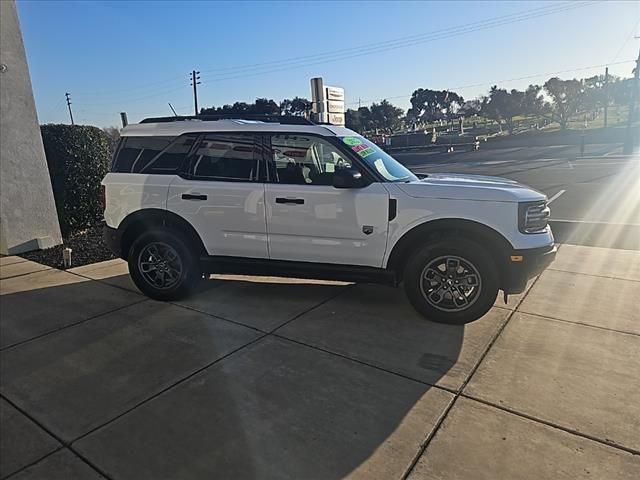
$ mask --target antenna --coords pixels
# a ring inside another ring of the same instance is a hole
[[[173,107],[169,101],[168,104],[173,113],[175,117],[178,117],[178,115]]]

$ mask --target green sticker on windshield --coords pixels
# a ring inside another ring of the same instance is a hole
[[[344,137],[343,140],[344,143],[351,146],[358,145],[363,143],[361,139],[357,137]]]
[[[360,150],[357,152],[359,156],[363,157],[363,158],[376,152],[375,151],[373,148],[369,147],[365,148],[367,149]]]

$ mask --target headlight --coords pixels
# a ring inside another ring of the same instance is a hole
[[[537,233],[545,230],[547,226],[550,214],[550,210],[545,199],[545,201],[541,201],[520,203],[519,206],[518,226],[521,233]]]

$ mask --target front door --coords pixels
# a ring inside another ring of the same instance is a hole
[[[257,153],[254,135],[244,135],[217,133],[203,135],[190,158],[186,175],[177,178],[170,184],[167,205],[167,209],[179,215],[191,223],[201,237],[209,255],[268,258],[268,250],[265,217],[264,185],[260,174],[261,156]]]
[[[343,154],[333,145],[321,137],[296,133],[271,136],[271,148],[267,155],[270,166],[270,180],[265,186],[270,259],[381,267],[387,240],[389,195],[382,183],[373,183],[363,188],[339,189],[333,187],[333,173],[340,168],[358,168],[348,156]]]

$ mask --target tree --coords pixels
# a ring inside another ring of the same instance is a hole
[[[381,130],[387,133],[392,133],[397,130],[402,126],[402,118],[404,113],[402,109],[396,107],[386,100],[382,100],[379,104],[373,103],[370,110],[371,121],[374,128]]]
[[[371,110],[367,106],[361,107],[356,110],[348,109],[345,113],[345,123],[347,127],[356,131],[362,134],[366,132],[374,130],[376,127],[373,122]]]
[[[257,114],[278,115],[280,112],[280,108],[274,100],[263,98],[257,98],[254,104],[250,108],[250,114]]]
[[[118,128],[113,126],[102,128],[107,137],[111,153],[115,152],[115,151],[120,140],[120,133]]]
[[[498,122],[504,121],[506,123],[509,133],[512,134],[514,130],[514,117],[523,113],[524,109],[523,106],[525,97],[525,93],[514,89],[510,91],[493,86],[490,91],[489,96],[484,99],[482,103],[482,112],[485,116]]]
[[[479,114],[481,112],[482,104],[482,99],[471,99],[473,100],[466,101],[460,108],[457,113],[462,116],[469,117]]]
[[[553,101],[551,112],[551,116],[553,120],[558,122],[562,130],[566,129],[570,119],[579,112],[583,99],[583,87],[580,81],[576,80],[562,80],[554,76],[544,84],[544,88],[551,97]]]
[[[523,114],[537,117],[545,114],[548,110],[548,105],[545,101],[542,95],[542,87],[538,85],[529,85],[529,87],[525,90],[522,105]]]
[[[305,98],[295,96],[292,100],[288,99],[283,100],[280,105],[280,110],[282,115],[303,116],[310,112],[312,107],[312,102]]]
[[[456,93],[444,90],[440,91],[420,88],[414,91],[410,101],[412,106],[407,113],[407,117],[411,120],[423,122],[432,122],[436,120],[453,118],[457,112],[464,103],[464,99]]]
[[[280,114],[280,108],[273,99],[257,98],[255,102],[251,104],[248,104],[244,102],[236,102],[232,105],[227,104],[222,107],[215,107],[201,108],[200,114],[203,115],[230,114],[238,114],[261,115],[261,114],[276,115]]]

